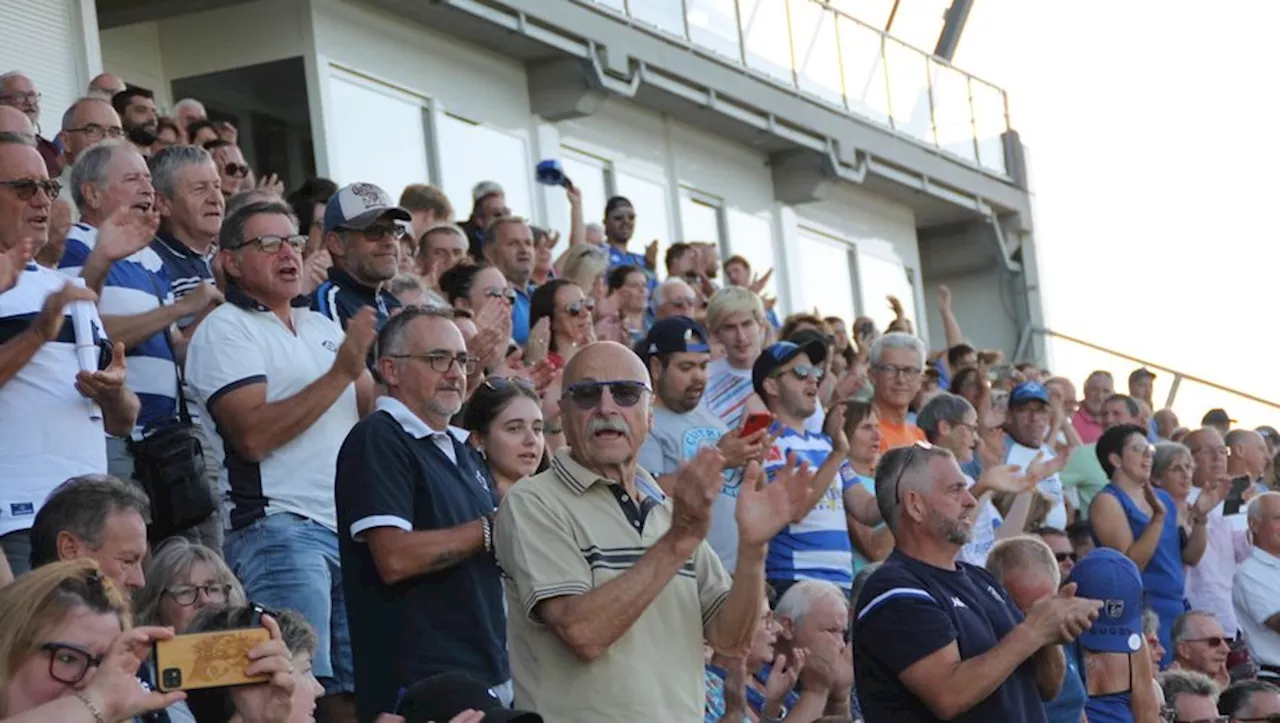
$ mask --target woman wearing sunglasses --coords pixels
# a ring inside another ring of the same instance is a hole
[[[586,295],[578,285],[566,279],[553,279],[535,290],[530,301],[530,325],[531,329],[542,317],[550,318],[550,337],[548,359],[558,368],[562,368],[579,349],[592,341],[594,334],[593,321],[594,299]]]
[[[121,721],[183,701],[184,693],[161,694],[142,688],[135,674],[150,653],[151,641],[172,638],[173,632],[165,628],[145,627],[131,629],[128,602],[92,560],[81,560],[48,564],[24,575],[0,594],[0,716],[5,723],[97,723]]]
[[[463,414],[463,427],[470,431],[469,443],[482,455],[500,500],[509,488],[517,482],[546,468],[542,404],[530,381],[523,378],[489,377],[472,395]]]
[[[503,299],[512,304],[516,297],[516,292],[510,287],[502,273],[495,267],[460,263],[447,270],[439,279],[439,289],[451,306],[474,314],[478,313],[489,299]]]

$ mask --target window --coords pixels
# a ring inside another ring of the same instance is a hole
[[[730,207],[726,211],[729,242],[728,255],[722,255],[722,261],[733,255],[739,255],[745,258],[751,266],[753,275],[762,275],[775,265],[771,222],[766,214],[756,215]],[[776,270],[763,290],[766,295],[776,295],[777,274],[782,270]]]
[[[507,204],[513,214],[530,218],[533,210],[530,181],[533,175],[533,165],[530,161],[525,140],[496,129],[446,114],[438,126],[438,146],[442,165],[441,185],[454,205],[459,219],[469,216],[472,204],[472,188],[481,181],[495,181],[503,187]]]
[[[711,203],[700,199],[686,191],[681,194],[680,203],[682,232],[680,240],[687,242],[706,242],[715,243],[718,248],[723,248],[723,235],[721,227],[719,203]]]
[[[843,86],[840,54],[836,34],[837,15],[825,7],[809,0],[791,0],[791,29],[798,83],[800,88],[834,104],[843,104]]]
[[[739,9],[747,66],[765,73],[789,84],[793,83],[791,47],[788,35],[788,23],[786,3],[778,0],[739,0]]]
[[[735,0],[687,0],[687,19],[689,38],[694,44],[740,62],[742,55]]]
[[[800,275],[804,282],[799,292],[800,302],[793,311],[813,312],[815,306],[821,316],[838,316],[851,322],[855,315],[851,258],[852,248],[845,243],[803,228],[799,231],[799,250],[795,256],[801,264]]]
[[[397,198],[406,184],[426,182],[430,179],[426,144],[425,101],[383,85],[360,79],[335,71],[330,78],[328,104],[331,111],[328,127],[330,174],[339,185],[360,181],[371,182],[381,187],[393,198]],[[390,138],[396,139],[393,144],[386,141]]]
[[[684,19],[682,15],[682,0],[629,0],[630,15],[635,19],[681,37],[685,36]]]
[[[657,260],[657,266],[661,275],[665,250],[670,244],[671,228],[667,190],[662,183],[625,172],[617,172],[616,177],[617,193],[629,199],[633,205],[637,218],[634,234],[628,247],[629,251],[643,255],[648,244],[655,239],[659,241]]]
[[[859,285],[864,313],[875,320],[878,328],[883,331],[894,318],[886,297],[891,294],[901,301],[907,316],[919,334],[922,325],[916,314],[914,288],[905,266],[899,260],[891,260],[859,251],[858,258]]]
[[[562,147],[561,163],[566,175],[580,191],[582,195],[584,218],[586,223],[603,223],[605,205],[609,196],[609,180],[610,170],[608,162],[603,159],[566,147]],[[570,226],[570,220],[566,218],[562,227],[566,233]]]

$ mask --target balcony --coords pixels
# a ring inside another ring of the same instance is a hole
[[[574,0],[581,4],[620,18],[633,27],[684,42],[692,50],[732,63],[751,75],[801,93],[824,104],[858,116],[941,153],[1005,179],[1009,178],[1001,135],[1010,129],[1006,93],[1002,88],[960,70],[926,52],[901,41],[821,0]]]

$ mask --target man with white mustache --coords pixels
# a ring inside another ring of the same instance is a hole
[[[339,451],[335,488],[347,614],[351,631],[359,720],[369,720],[394,709],[399,691],[420,680],[445,672],[463,672],[480,680],[508,707],[512,700],[501,577],[492,555],[497,498],[482,461],[464,442],[467,433],[448,424],[467,396],[467,379],[478,364],[446,310],[410,306],[388,322],[379,336],[377,370],[388,392],[377,399],[375,412],[354,427]]]

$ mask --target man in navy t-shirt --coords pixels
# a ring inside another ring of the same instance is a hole
[[[1024,618],[999,583],[984,569],[954,560],[959,550],[969,541],[978,508],[954,456],[948,450],[919,443],[887,452],[879,465],[876,481],[877,503],[897,543],[894,552],[868,580],[857,601],[853,635],[857,693],[866,721],[1013,721],[1039,723],[1047,720],[1042,702],[1058,693],[1066,666],[1061,644],[1073,639],[1091,624],[1101,603],[1060,595],[1036,603]]]

